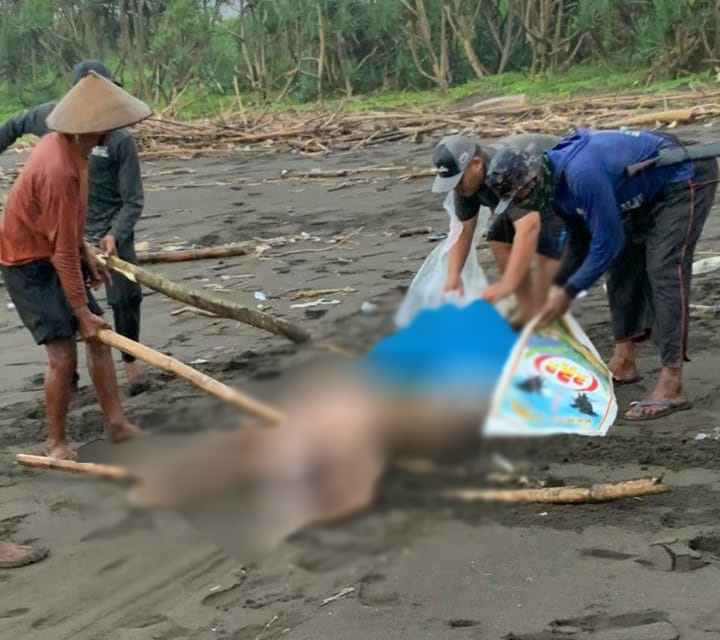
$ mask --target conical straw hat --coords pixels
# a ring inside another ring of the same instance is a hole
[[[98,133],[111,131],[134,124],[150,116],[153,112],[147,105],[107,79],[92,70],[68,91],[47,117],[46,123],[51,130],[72,134]]]

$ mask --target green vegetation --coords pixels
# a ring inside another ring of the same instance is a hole
[[[249,114],[275,109],[347,108],[358,110],[438,106],[469,97],[524,93],[529,99],[556,98],[596,91],[663,91],[683,86],[715,83],[720,59],[720,4],[714,0],[377,0],[21,0],[0,0],[0,119],[28,106],[59,97],[67,89],[71,67],[82,58],[99,58],[106,62],[130,90],[178,119],[244,110]]]

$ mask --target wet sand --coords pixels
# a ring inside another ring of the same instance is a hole
[[[14,454],[39,450],[45,415],[40,391],[45,352],[34,345],[0,287],[0,538],[47,545],[52,555],[35,566],[0,573],[0,639],[206,640],[405,638],[629,639],[716,638],[720,632],[717,590],[720,573],[720,526],[718,441],[694,437],[720,427],[720,378],[716,372],[718,318],[695,320],[691,327],[691,361],[687,366],[687,383],[695,408],[660,421],[638,425],[619,422],[605,439],[550,438],[507,448],[510,460],[531,460],[537,470],[568,482],[584,483],[660,474],[672,488],[670,494],[603,505],[486,507],[450,503],[435,496],[437,488],[472,484],[478,474],[471,463],[460,469],[467,476],[390,477],[375,510],[342,526],[319,528],[298,535],[261,562],[246,564],[227,556],[177,514],[136,515],[127,508],[120,486],[15,467]],[[344,184],[350,179],[279,180],[281,172],[360,167],[370,164],[426,165],[434,141],[394,144],[362,152],[311,158],[279,153],[244,153],[225,157],[145,163],[147,198],[145,214],[137,228],[137,243],[206,245],[277,236],[311,236],[253,257],[158,265],[151,268],[185,284],[221,294],[247,306],[256,306],[255,291],[264,292],[268,311],[304,325],[315,336],[361,351],[392,330],[391,314],[433,243],[426,235],[399,238],[400,230],[426,226],[445,233],[448,221],[428,178],[394,182],[371,174],[365,183]],[[143,342],[194,365],[227,383],[263,396],[288,368],[316,357],[317,352],[234,322],[187,313],[170,315],[182,305],[149,291],[143,305]],[[130,419],[156,434],[177,434],[236,424],[238,414],[183,382],[152,371],[153,389],[124,401]],[[73,404],[68,430],[78,445],[100,436],[100,418],[86,371],[81,367],[81,392]],[[608,312],[602,288],[597,286],[573,311],[603,354],[610,354]],[[641,348],[644,382],[618,390],[621,409],[642,396],[659,367],[651,344]],[[301,288],[324,289],[344,287],[355,291],[324,296],[340,304],[293,310],[288,292]],[[720,304],[715,273],[697,277],[693,287],[693,303]],[[720,209],[713,209],[698,251],[714,251],[720,234]],[[479,247],[480,261],[491,277],[496,277],[487,248]],[[25,156],[8,153],[0,158],[0,167],[10,168]],[[375,315],[359,311],[365,300],[380,305]],[[324,600],[345,590],[347,595],[324,606]],[[336,246],[326,240],[355,232]],[[256,185],[237,180],[257,177]]]

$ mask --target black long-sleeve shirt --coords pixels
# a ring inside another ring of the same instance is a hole
[[[131,237],[136,223],[144,208],[144,195],[140,165],[137,149],[132,137],[126,129],[119,129],[108,135],[104,147],[95,147],[88,158],[89,190],[86,229],[86,238],[93,243],[106,235],[114,235],[118,245],[125,244]],[[46,124],[46,119],[56,103],[47,103],[30,109],[0,125],[0,154],[23,135],[32,134],[42,137],[50,131]]]

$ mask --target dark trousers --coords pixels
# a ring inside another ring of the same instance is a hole
[[[645,210],[630,212],[623,220],[626,239],[625,247],[608,271],[607,286],[614,336],[616,341],[641,341],[651,336],[659,349],[663,366],[676,367],[687,361],[687,349],[689,314],[689,298],[694,250],[714,201],[718,176],[717,160],[695,161],[695,176],[689,181],[667,185]]]
[[[111,285],[106,286],[107,300],[113,312],[114,326],[117,333],[134,341],[139,341],[141,312],[142,293],[141,286],[137,283],[129,280],[120,274],[111,272]],[[117,246],[118,257],[133,264],[137,264],[137,258],[134,246],[134,236],[131,236],[128,240]],[[128,363],[136,361],[133,356],[123,353],[122,357],[123,361]]]

